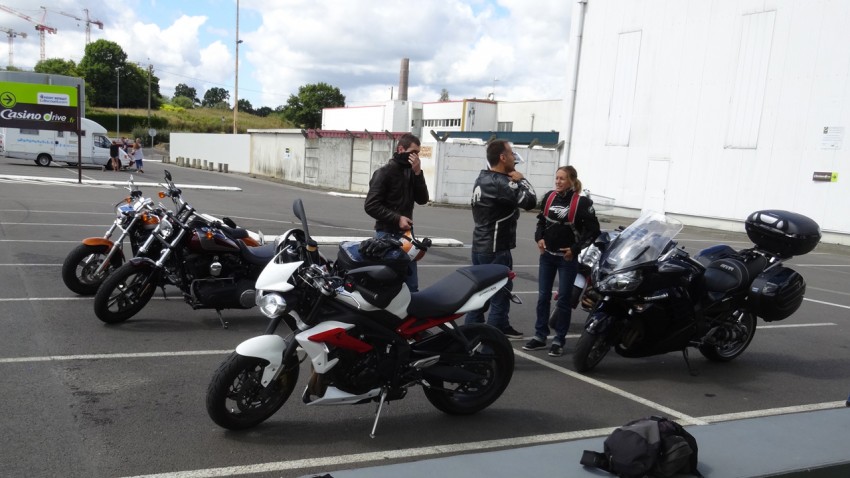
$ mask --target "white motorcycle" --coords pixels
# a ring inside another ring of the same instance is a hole
[[[473,414],[485,408],[498,399],[509,384],[514,370],[514,353],[509,341],[499,330],[486,324],[459,325],[455,322],[467,312],[479,309],[496,293],[510,293],[504,288],[514,273],[503,265],[483,265],[460,268],[421,292],[411,293],[402,279],[410,259],[427,249],[427,242],[408,237],[411,248],[406,253],[399,241],[372,239],[363,243],[349,242],[340,244],[337,260],[331,265],[319,254],[316,242],[310,237],[302,200],[294,202],[294,213],[302,221],[302,229],[292,229],[276,240],[276,255],[256,280],[257,303],[262,313],[271,319],[265,334],[242,342],[216,371],[209,386],[206,400],[207,412],[216,424],[232,430],[252,427],[272,416],[287,400],[296,386],[301,362],[309,358],[310,376],[300,400],[308,406],[378,403],[372,433],[373,438],[384,402],[403,398],[412,386],[422,385],[426,398],[438,409],[449,414]],[[294,331],[284,338],[274,333],[282,320]]]

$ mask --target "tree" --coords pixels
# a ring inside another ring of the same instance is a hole
[[[202,107],[215,108],[221,108],[221,103],[225,103],[227,109],[227,100],[229,100],[229,92],[219,87],[213,87],[206,91],[202,103]]]
[[[255,115],[262,117],[266,117],[270,115],[273,111],[270,107],[266,106],[264,106],[259,108],[255,111]]]
[[[449,97],[449,93],[447,89],[443,88],[440,95],[439,101],[442,102],[446,102],[450,101]]]
[[[185,84],[181,83],[175,87],[174,96],[175,98],[179,96],[188,98],[195,104],[200,104],[200,100],[198,98],[196,89]]]
[[[37,62],[34,68],[34,72],[41,73],[76,77],[80,76],[77,70],[77,66],[75,62],[71,60],[65,60],[58,58],[49,58],[51,59],[41,60]]]
[[[192,109],[194,106],[194,102],[190,98],[183,96],[174,96],[171,102],[173,105],[181,107],[185,109]]]
[[[85,49],[85,54],[77,68],[78,72],[92,88],[92,94],[87,96],[92,106],[117,106],[120,100],[120,106],[140,108],[147,107],[149,96],[151,108],[157,108],[161,102],[159,90],[159,80],[150,69],[144,69],[133,63],[127,62],[127,55],[118,44],[107,40],[100,39],[87,45]]]
[[[254,114],[255,112],[252,105],[249,100],[243,99],[239,99],[238,102],[238,107],[239,111],[245,112],[250,114]]]
[[[298,95],[291,95],[283,109],[283,117],[292,124],[304,128],[317,128],[321,126],[322,108],[345,107],[345,97],[337,87],[321,82],[316,84],[309,84],[299,87]]]

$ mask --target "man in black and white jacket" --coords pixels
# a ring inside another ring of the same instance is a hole
[[[521,208],[527,210],[534,208],[537,202],[535,191],[531,185],[515,167],[517,159],[510,143],[505,140],[495,140],[488,144],[486,152],[489,169],[481,171],[475,182],[471,202],[473,217],[475,223],[472,246],[472,261],[473,265],[484,264],[502,264],[513,268],[511,249],[516,248],[516,228]],[[487,323],[499,329],[510,339],[523,339],[523,334],[515,330],[509,323],[510,298],[508,294],[498,293],[490,301]],[[467,324],[484,322],[484,312],[488,309],[486,305],[484,309],[468,313],[465,320]],[[512,290],[512,282],[508,281],[507,289]]]

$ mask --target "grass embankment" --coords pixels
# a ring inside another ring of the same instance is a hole
[[[167,122],[167,126],[156,126],[157,131],[164,130],[170,132],[233,133],[233,111],[208,108],[195,108],[178,110],[151,110],[151,116]],[[131,109],[99,108],[89,107],[87,111],[87,116],[102,115],[120,118],[121,132],[115,133],[115,124],[102,124],[109,130],[109,135],[113,137],[124,136],[139,136],[134,133],[137,124],[144,123],[140,118],[147,118],[148,109]],[[249,129],[267,129],[292,128],[290,124],[274,114],[265,117],[261,117],[242,112],[237,112],[237,128],[239,133],[245,133]],[[167,141],[167,139],[161,139],[158,134],[157,141]],[[133,128],[131,132],[128,127]]]

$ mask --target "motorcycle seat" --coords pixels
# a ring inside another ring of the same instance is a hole
[[[446,316],[454,313],[476,293],[506,278],[510,269],[504,265],[496,264],[487,264],[460,268],[431,286],[419,292],[412,294],[408,310],[410,315],[420,318]]]
[[[705,285],[708,292],[730,293],[742,290],[748,286],[750,282],[750,274],[747,265],[738,259],[730,258],[723,258],[711,262],[706,268],[704,275]]]
[[[254,265],[263,266],[269,263],[274,256],[275,255],[274,244],[269,244],[253,247],[248,247],[241,241],[236,241],[240,248],[242,257],[248,262]]]

